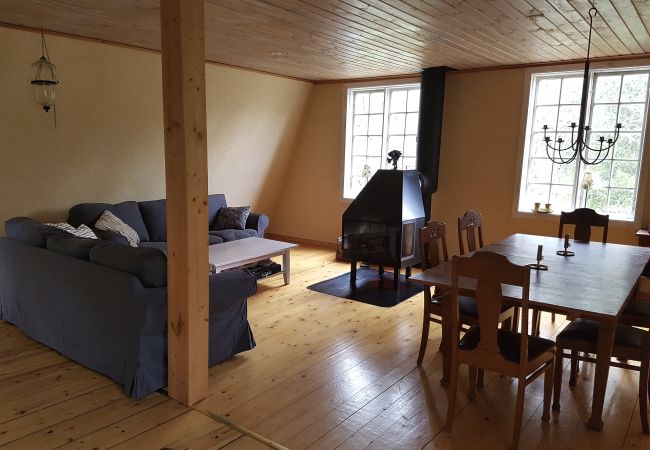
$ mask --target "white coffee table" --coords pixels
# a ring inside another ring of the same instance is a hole
[[[284,275],[284,282],[287,286],[290,281],[290,250],[298,245],[295,244],[255,237],[252,237],[209,246],[209,262],[215,266],[217,272],[270,258],[274,256],[283,256],[281,273]]]

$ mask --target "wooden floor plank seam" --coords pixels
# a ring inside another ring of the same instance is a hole
[[[286,447],[263,436],[245,427],[239,425],[222,416],[206,411],[194,410],[217,422],[227,426],[240,433],[256,440],[275,450],[291,450]],[[230,445],[230,443],[225,446]]]

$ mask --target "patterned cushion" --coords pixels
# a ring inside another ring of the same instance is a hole
[[[65,231],[70,234],[77,237],[89,239],[98,239],[95,233],[89,227],[84,224],[78,225],[80,226],[76,228],[68,223],[46,223],[46,225],[58,228]]]
[[[226,229],[244,230],[247,219],[250,213],[250,206],[246,206],[244,207],[224,207],[219,210],[213,229],[216,230],[228,230]]]
[[[127,239],[131,247],[137,247],[140,241],[138,233],[108,210],[106,210],[101,215],[95,224],[95,228],[101,230],[117,232]]]

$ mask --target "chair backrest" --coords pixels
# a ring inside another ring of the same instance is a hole
[[[458,219],[458,230],[459,248],[461,256],[465,254],[465,248],[463,240],[463,234],[465,234],[467,242],[467,247],[469,252],[475,251],[479,248],[483,247],[482,224],[481,214],[473,210],[467,210],[462,217]],[[478,236],[478,247],[477,244],[477,234]]]
[[[602,242],[607,243],[607,236],[609,219],[609,215],[601,215],[592,209],[588,208],[578,208],[571,212],[561,211],[558,237],[563,238],[563,227],[565,224],[570,225],[575,225],[574,236],[574,240],[587,242],[590,241],[591,233],[591,227],[603,227],[603,233]]]
[[[530,268],[526,266],[521,266],[511,263],[507,257],[494,252],[480,251],[469,257],[463,257],[453,256],[452,261],[452,288],[451,293],[452,309],[450,326],[452,330],[458,330],[458,310],[459,278],[462,277],[476,280],[475,300],[478,308],[478,318],[480,329],[480,340],[477,345],[477,349],[502,358],[497,338],[502,299],[502,284],[522,287],[522,300],[520,361],[526,362],[528,358],[528,309],[530,274]],[[457,346],[458,334],[454,333],[455,338],[451,345]]]
[[[446,238],[446,223],[432,220],[424,227],[419,230],[420,251],[421,265],[423,270],[428,269],[448,260],[448,254]]]

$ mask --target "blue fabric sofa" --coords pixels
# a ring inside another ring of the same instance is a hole
[[[14,218],[5,223],[6,238],[0,238],[0,319],[12,323],[32,338],[56,350],[69,358],[122,384],[129,396],[141,398],[167,385],[167,256],[157,248],[135,248],[102,240],[85,239],[74,237],[56,228],[44,225],[27,218]],[[236,354],[254,348],[255,342],[247,318],[247,297],[256,293],[256,281],[253,276],[238,270],[209,275],[206,266],[206,275],[209,279],[209,364],[213,365]]]
[[[75,227],[84,224],[92,228],[104,210],[108,210],[114,214],[137,232],[141,241],[140,246],[158,248],[165,251],[167,238],[166,215],[166,199],[139,202],[128,201],[117,204],[97,203],[84,203],[73,206],[69,211],[68,222]],[[265,231],[269,224],[269,219],[266,215],[251,212],[249,216],[244,230],[221,230],[213,229],[219,210],[227,205],[225,195],[221,194],[211,194],[208,199],[208,217],[210,229],[208,239],[210,245],[251,237],[263,237]],[[95,230],[99,237],[117,243],[127,244],[126,239],[113,233]]]

